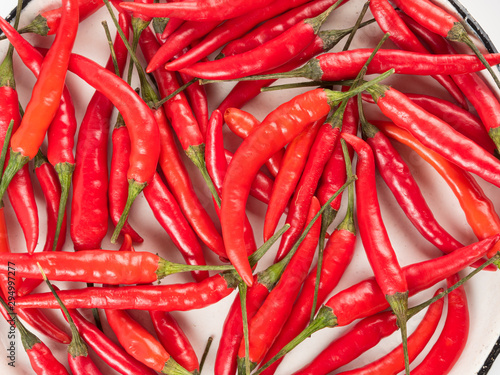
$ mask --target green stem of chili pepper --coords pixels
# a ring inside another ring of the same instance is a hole
[[[245,375],[250,375],[251,369],[250,365],[249,352],[249,330],[247,310],[246,304],[247,292],[247,285],[242,281],[239,285],[239,293],[241,306],[242,318],[243,330],[243,334],[245,346],[245,356],[244,361]]]
[[[361,22],[365,15],[369,7],[370,2],[368,0],[364,5],[352,30],[343,48],[343,52],[348,50],[355,35],[360,26]]]
[[[59,163],[55,165],[55,170],[59,178],[60,183],[61,187],[61,194],[58,213],[55,236],[52,250],[55,251],[57,247],[59,235],[60,233],[64,217],[66,210],[66,204],[68,199],[72,178],[73,172],[75,168],[75,164],[65,162],[63,163]]]
[[[14,124],[14,120],[11,120],[7,129],[6,135],[4,141],[1,151],[0,158],[0,174],[3,170],[5,163],[6,156],[9,146],[10,140],[12,133]]]
[[[201,375],[202,371],[204,365],[209,352],[213,341],[213,338],[214,337],[210,336],[207,341],[203,354],[200,361],[199,370],[198,374]]]
[[[164,98],[156,102],[153,108],[156,109],[160,107],[166,102],[177,95],[178,94],[186,89],[193,84],[201,80],[198,78],[193,78],[192,80],[179,87],[179,88]]]

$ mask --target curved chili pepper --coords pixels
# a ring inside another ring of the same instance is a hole
[[[243,35],[261,22],[266,20],[294,7],[307,2],[306,0],[276,0],[269,5],[260,9],[255,10],[236,18],[228,20],[216,28],[220,21],[206,22],[196,22],[188,21],[179,29],[193,30],[189,32],[200,34],[194,30],[199,29],[208,30],[201,35],[209,34],[203,40],[184,55],[180,56],[175,63],[183,67],[188,66],[200,60],[215,51],[229,41]],[[167,47],[163,47],[162,52],[157,55],[149,64],[147,68],[147,72],[152,72],[172,58],[185,47],[186,48],[196,37],[187,42],[184,42],[181,48],[169,48],[167,52]],[[165,44],[173,45],[178,33],[174,33]]]
[[[453,79],[464,93],[476,110],[490,136],[498,149],[500,146],[500,140],[498,134],[500,131],[500,120],[494,114],[500,110],[500,104],[494,93],[484,81],[476,75],[472,74],[454,75]],[[455,54],[456,52],[450,44],[443,40],[440,36],[433,33],[423,27],[412,19],[407,16],[403,18],[410,28],[429,45],[435,53],[442,53]]]
[[[419,375],[435,373],[440,374],[449,372],[459,358],[465,346],[467,340],[469,329],[469,318],[468,305],[464,287],[462,286],[448,294],[448,309],[446,321],[442,331],[438,339],[430,351],[424,359],[411,373]],[[458,275],[453,275],[447,279],[447,286],[450,287],[460,280]]]
[[[278,67],[289,61],[302,51],[315,39],[320,27],[333,9],[332,7],[315,18],[310,18],[303,21],[262,45],[241,54],[207,62],[199,62],[190,66],[180,69],[181,72],[187,73],[193,76],[206,79],[233,79],[261,73]],[[167,64],[165,69],[172,70],[177,70],[171,64]]]
[[[443,120],[453,127],[453,128],[469,138],[489,152],[493,154],[496,147],[492,140],[489,136],[482,122],[476,116],[448,101],[428,95],[406,93],[405,95],[412,101],[427,111]],[[363,100],[371,103],[375,103],[372,97],[368,94],[362,94]]]
[[[0,272],[7,273],[7,259],[16,263],[16,272],[20,277],[41,278],[40,272],[36,276],[37,262],[41,265],[50,279],[59,281],[81,281],[89,283],[101,283],[114,285],[121,284],[138,284],[151,283],[157,281],[171,273],[198,270],[224,270],[231,269],[231,266],[192,266],[173,263],[165,260],[154,254],[146,252],[118,252],[106,250],[86,250],[75,253],[63,252],[36,253],[31,255],[18,253],[12,254],[0,254],[0,258],[5,257],[5,266],[0,265]]]
[[[250,135],[252,131],[260,125],[260,123],[254,116],[247,112],[234,108],[228,108],[224,113],[224,120],[233,133],[244,139]],[[279,171],[283,157],[284,151],[283,149],[274,155],[266,162],[266,166],[273,177],[276,177]]]
[[[108,223],[108,153],[107,149],[108,143],[109,123],[114,107],[110,100],[97,91],[90,101],[79,129],[78,139],[76,147],[76,163],[73,178],[73,195],[71,213],[71,236],[76,250],[84,250],[100,248],[102,239],[106,236]],[[120,38],[116,36],[114,46],[119,71],[123,72],[128,55],[125,47]],[[120,14],[120,23],[123,30],[128,34],[129,27],[128,18],[124,14]],[[136,243],[143,241],[126,223],[122,232],[129,232]],[[114,72],[114,64],[110,57],[105,68]],[[124,203],[117,215],[112,215],[115,226],[125,205]],[[112,158],[111,171],[111,177],[117,170]],[[110,185],[110,195],[114,187]],[[119,169],[125,174],[126,169]],[[126,189],[125,191],[124,201],[126,201]],[[110,201],[110,207],[113,207]]]
[[[181,208],[186,218],[200,239],[214,252],[225,257],[224,245],[221,237],[210,217],[195,194],[194,189],[186,169],[180,157],[171,128],[162,123],[158,123],[161,148],[159,163],[170,188]],[[164,70],[156,70],[154,74],[161,96],[163,97],[176,90],[179,86],[175,76]],[[188,110],[192,114],[184,95],[181,93],[164,104],[167,116],[180,118]],[[151,31],[147,29],[141,34],[140,45],[147,61],[160,47]],[[198,137],[191,142],[203,142],[203,138],[195,121],[191,122],[184,121],[182,125],[187,127],[183,130],[187,133],[193,132],[193,136]],[[182,120],[179,120],[179,128]]]
[[[168,234],[182,255],[188,265],[205,265],[206,263],[202,249],[195,234],[184,217],[175,199],[162,181],[158,173],[156,173],[151,182],[144,190],[144,195],[157,220]],[[198,271],[194,270],[192,274],[195,280],[199,282],[205,279],[209,276],[208,271]]]
[[[260,373],[276,360],[289,352],[313,333],[323,328],[347,325],[358,319],[370,316],[389,307],[388,301],[375,279],[371,278],[360,282],[334,295],[321,307],[312,323],[290,342],[257,372]],[[414,264],[403,268],[404,273],[411,295],[415,294],[430,287],[440,281],[452,275],[478,259],[488,252],[498,240],[498,235],[442,256],[438,258]]]
[[[485,68],[476,56],[468,55],[440,55],[424,54],[398,50],[382,49],[377,52],[370,65],[366,74],[377,74],[393,68],[397,74],[422,75],[453,74],[459,74],[475,72]],[[372,49],[357,49],[348,51],[322,54],[311,60],[302,67],[289,72],[259,75],[244,78],[240,80],[249,79],[253,80],[281,78],[302,77],[316,81],[337,81],[354,78],[373,51]],[[484,57],[493,65],[500,63],[500,54],[489,54]]]
[[[247,33],[242,37],[227,44],[220,52],[222,56],[230,56],[239,54],[255,48],[272,39],[305,19],[315,17],[329,8],[334,5],[338,7],[345,4],[349,0],[321,0],[307,3],[294,8],[276,17],[266,21],[265,23]]]
[[[274,232],[282,215],[292,196],[305,166],[311,148],[320,128],[324,121],[322,119],[315,122],[305,129],[287,146],[280,169],[273,185],[272,193],[269,201],[264,223],[264,240],[267,240]]]
[[[76,310],[70,310],[70,314],[80,334],[87,344],[90,347],[96,352],[103,361],[116,371],[124,375],[137,374],[152,375],[153,371],[132,357],[100,331],[97,327],[88,321]]]
[[[290,313],[294,302],[307,275],[315,252],[320,233],[321,223],[318,219],[313,225],[283,273],[280,279],[249,323],[249,351],[250,369],[255,368],[262,360],[279,333]],[[320,208],[319,201],[313,197],[308,214],[308,222],[316,215]],[[238,354],[238,365],[241,370],[245,365],[245,344],[242,340]]]
[[[406,25],[404,21],[398,16],[398,14],[387,0],[376,0],[370,2],[370,9],[382,31],[390,34],[389,38],[400,48],[405,50],[422,53],[429,53],[428,51]],[[463,108],[468,109],[467,102],[463,94],[454,82],[451,77],[439,75],[438,76],[431,76],[442,85]]]
[[[139,324],[129,316],[127,312],[119,310],[105,309],[108,322],[115,333],[119,342],[130,355],[149,367],[156,371],[164,373],[186,374],[192,374],[178,364],[152,335]]]
[[[187,337],[178,324],[172,315],[167,312],[157,311],[150,311],[149,313],[157,336],[160,342],[167,351],[175,360],[178,363],[188,371],[192,373],[195,371],[199,371],[199,365],[197,357]]]
[[[485,194],[480,186],[471,175],[447,160],[435,152],[429,149],[417,140],[408,132],[390,123],[382,122],[375,122],[376,126],[380,128],[387,135],[410,147],[434,167],[450,187],[457,198],[469,224],[478,238],[485,238],[492,234],[497,233],[500,227],[500,218],[496,212],[492,202]],[[496,252],[498,248],[494,247],[490,253],[488,253],[488,257],[492,257]]]
[[[392,145],[387,137],[374,126],[362,118],[362,124],[363,134],[366,141],[371,147],[373,151],[378,171],[391,191],[408,218],[419,232],[425,238],[444,253],[448,253],[464,246],[454,238],[438,223],[421,192],[408,167],[400,155]]]
[[[444,121],[432,115],[413,103],[405,95],[394,89],[386,86],[378,86],[374,91],[370,91],[377,104],[384,114],[392,120],[400,127],[407,130],[426,146],[434,150],[444,157],[466,170],[474,173],[496,186],[500,186],[500,163],[496,158],[472,141],[456,131]],[[413,122],[418,119],[418,123]]]
[[[250,3],[243,0],[211,0],[200,3],[178,2],[159,4],[154,4],[150,5],[134,3],[120,3],[121,8],[127,10],[140,13],[147,16],[154,17],[169,17],[178,18],[186,20],[205,21],[224,20],[237,17],[253,10],[263,8],[273,1],[271,0],[255,0]]]
[[[63,10],[60,27],[64,32],[58,33],[44,61],[37,81],[34,86],[31,99],[27,106],[19,128],[12,137],[10,159],[0,185],[0,198],[4,195],[5,190],[16,172],[25,164],[37,154],[39,148],[42,143],[48,128],[58,108],[63,88],[72,47],[75,39],[78,26],[78,5],[76,0],[65,0],[62,6]],[[16,35],[17,33],[8,23],[2,22],[9,26]],[[3,31],[8,36],[6,30],[7,26],[3,25]]]

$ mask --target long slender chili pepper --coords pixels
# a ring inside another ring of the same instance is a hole
[[[463,286],[451,292],[448,296],[448,309],[446,321],[442,331],[437,341],[424,359],[412,372],[417,375],[430,374],[443,374],[450,371],[459,358],[465,346],[467,340],[469,328],[469,316],[467,300],[464,287]],[[447,283],[448,287],[455,284],[459,279],[458,275],[453,275],[447,279]]]
[[[71,211],[71,236],[76,250],[84,250],[100,248],[102,239],[107,235],[108,219],[108,153],[107,149],[108,143],[109,123],[113,109],[113,103],[101,93],[95,92],[88,105],[79,130],[76,148],[76,163],[73,178],[73,195]],[[114,49],[118,68],[121,73],[123,71],[127,58],[127,52],[120,38],[115,37]],[[124,14],[120,14],[120,25],[128,35],[129,26],[128,19]],[[142,242],[141,238],[125,223],[123,231],[129,232],[135,242]],[[114,71],[113,59],[110,57],[105,68],[110,71]],[[124,207],[123,205],[117,215],[112,215],[115,226]],[[111,176],[117,171],[112,159]],[[110,209],[116,207],[109,202]],[[110,183],[110,193],[114,190]],[[126,170],[122,170],[124,175]]]
[[[422,53],[429,53],[428,51],[406,25],[394,9],[387,0],[375,0],[370,2],[370,9],[380,27],[384,33],[390,33],[390,38],[399,48],[410,51]],[[442,85],[463,108],[467,109],[467,102],[463,94],[454,82],[450,76],[444,76],[440,75],[432,77]]]
[[[15,324],[20,333],[23,346],[28,356],[32,368],[37,375],[70,375],[66,369],[54,356],[48,347],[33,334],[27,330],[17,317],[8,307],[2,299],[0,299],[2,304],[9,312],[11,316],[11,320],[10,324]]]
[[[144,194],[157,220],[165,230],[181,253],[187,264],[192,265],[205,265],[206,263],[201,247],[194,232],[183,215],[179,206],[175,199],[163,182],[157,172],[151,182],[144,190]],[[199,282],[205,279],[209,276],[208,271],[198,270],[193,270],[192,274],[195,280]]]
[[[58,302],[63,313],[70,326],[72,335],[72,339],[67,349],[67,355],[69,366],[73,374],[78,375],[100,375],[102,374],[90,357],[87,346],[80,335],[68,311],[59,298],[55,289],[45,275],[42,268],[40,266],[40,271],[50,290]]]
[[[213,251],[226,258],[223,241],[213,222],[196,195],[188,173],[180,157],[171,128],[161,121],[158,125],[161,149],[159,163],[170,188],[181,208],[186,218],[200,239]],[[167,117],[176,118],[178,127],[188,134],[192,133],[195,138],[194,142],[204,142],[196,123],[182,119],[187,111],[192,115],[191,110],[184,95],[180,93],[164,104]],[[161,96],[165,96],[174,91],[179,87],[175,76],[164,70],[159,70],[154,72],[155,79],[158,85]],[[140,45],[147,61],[158,51],[159,45],[151,31],[147,29],[141,34]],[[192,117],[186,117],[186,119],[192,119]]]
[[[225,157],[225,149],[224,149],[222,132],[223,120],[222,115],[217,109],[212,114],[208,126],[208,130],[206,134],[206,144],[207,146],[205,155],[206,159],[207,169],[220,195],[222,194],[222,187],[227,168],[228,163]],[[250,255],[256,250],[256,245],[253,230],[248,218],[246,218],[244,231],[245,241],[247,248],[247,254]],[[220,205],[215,202],[216,213],[220,216]]]
[[[108,322],[115,333],[119,342],[129,354],[144,364],[156,371],[168,374],[192,374],[178,364],[154,337],[138,323],[130,317],[126,311],[107,309],[106,314]]]
[[[70,314],[80,334],[87,344],[90,347],[97,353],[102,360],[117,372],[124,375],[133,374],[137,374],[152,375],[154,371],[147,367],[124,351],[121,347],[113,342],[94,325],[88,321],[76,310],[70,310]]]
[[[368,68],[367,74],[378,74],[392,67],[397,74],[424,75],[451,74],[459,74],[475,72],[485,69],[477,57],[469,55],[440,55],[424,54],[398,50],[384,49],[379,51]],[[372,49],[357,49],[349,51],[323,54],[311,60],[304,66],[293,71],[273,74],[257,75],[238,79],[241,80],[277,79],[281,78],[302,77],[317,81],[336,81],[354,78],[373,51]],[[494,54],[484,56],[494,65],[500,62],[500,55]]]
[[[487,84],[479,77],[473,74],[453,75],[454,80],[477,111],[477,112],[490,136],[494,142],[498,150],[500,147],[500,120],[494,115],[500,108],[500,104],[496,96]],[[410,28],[429,45],[435,53],[442,53],[455,54],[456,52],[450,44],[445,41],[438,35],[431,32],[410,18],[403,18]]]
[[[469,37],[466,30],[459,20],[441,8],[437,6],[428,0],[411,0],[407,1],[395,0],[394,3],[409,16],[428,29],[451,41],[455,41],[464,43],[472,50],[485,66],[498,87],[500,88],[500,80],[493,71],[489,63],[482,54]]]
[[[309,153],[317,134],[324,121],[324,117],[312,124],[301,132],[287,147],[285,152],[280,170],[274,182],[271,196],[266,213],[264,224],[264,240],[272,236],[285,209],[296,188],[298,182],[306,164]]]
[[[375,278],[371,278],[360,282],[334,295],[320,309],[313,322],[260,369],[256,374],[260,374],[271,364],[294,348],[313,333],[323,328],[348,325],[355,320],[369,316],[386,309],[389,305]],[[415,294],[430,287],[436,283],[452,275],[478,259],[488,252],[498,240],[498,235],[473,244],[438,258],[414,264],[403,268],[404,273],[411,295]]]
[[[261,73],[278,67],[289,61],[306,48],[311,43],[312,43],[322,24],[334,8],[333,6],[315,18],[310,18],[303,21],[262,45],[251,50],[234,56],[230,56],[217,60],[206,62],[200,62],[179,70],[196,77],[207,79],[233,79]],[[169,70],[176,70],[169,63],[165,66]]]
[[[396,316],[400,327],[405,353],[405,364],[406,372],[409,372],[406,347],[406,313],[408,306],[408,286],[394,249],[391,244],[381,216],[375,184],[375,163],[373,153],[369,145],[358,138],[349,134],[342,134],[342,138],[352,145],[358,156],[357,169],[356,169],[359,180],[356,186],[358,224],[361,237],[369,262],[378,283]]]
[[[189,340],[177,322],[171,314],[167,312],[157,311],[150,311],[149,313],[157,336],[160,342],[167,351],[174,359],[178,363],[187,370],[191,372],[199,371],[200,367],[196,354]]]
[[[492,202],[485,194],[480,186],[471,175],[447,160],[435,152],[429,149],[417,140],[408,132],[390,123],[382,122],[374,122],[384,133],[410,147],[434,167],[450,187],[457,198],[469,224],[478,238],[485,238],[494,233],[498,233],[500,226],[500,218],[496,212]],[[497,252],[497,246],[488,255],[489,259]]]
[[[416,105],[402,93],[387,86],[379,86],[369,90],[382,112],[400,127],[407,130],[426,146],[438,153],[462,168],[476,174],[495,185],[500,187],[500,163],[496,158],[472,141],[456,131],[449,125],[437,117],[432,115]]]
[[[11,139],[11,148],[10,159],[0,185],[0,199],[4,194],[6,189],[14,175],[25,164],[36,155],[59,105],[72,47],[75,39],[78,26],[78,5],[76,0],[64,0],[63,5],[63,11],[60,25],[64,33],[58,33],[45,59],[38,79],[33,89],[31,100],[28,104],[19,128]],[[4,33],[7,26],[3,26]]]
[[[224,270],[233,269],[230,265],[216,266],[192,266],[173,263],[165,260],[154,254],[146,252],[117,252],[106,250],[88,250],[75,253],[61,252],[44,252],[31,255],[17,253],[13,254],[0,254],[0,258],[4,257],[7,265],[7,259],[16,263],[16,272],[20,277],[41,278],[40,274],[36,275],[37,268],[36,263],[41,263],[48,277],[53,280],[70,281],[81,281],[91,283],[102,283],[115,285],[120,284],[141,284],[154,282],[171,273],[195,270]],[[8,267],[0,266],[0,272],[7,273]]]
[[[257,172],[267,159],[295,137],[311,122],[318,120],[327,114],[330,109],[330,104],[335,104],[361,91],[365,88],[361,86],[350,93],[335,93],[329,90],[319,89],[304,93],[283,104],[269,114],[258,129],[240,145],[229,167],[224,181],[221,211],[221,222],[224,241],[229,258],[246,283],[252,285],[251,269],[245,256],[245,248],[242,228],[244,223],[244,207],[246,203],[250,186]]]
[[[426,313],[422,321],[408,339],[408,347],[410,363],[416,358],[428,343],[438,326],[442,313],[444,303],[444,299],[439,299],[436,303],[432,305]],[[371,363],[359,368],[338,373],[344,375],[371,375],[394,374],[401,372],[404,368],[403,350],[401,344],[399,346],[383,357]],[[436,295],[442,291],[442,289],[438,289],[435,294]]]
[[[471,113],[446,100],[427,95],[406,93],[405,95],[412,101],[427,111],[443,120],[453,127],[453,128],[469,138],[489,152],[494,153],[496,146],[488,134],[481,120]],[[368,94],[362,94],[363,100],[371,103],[375,103],[372,97]]]
[[[294,302],[306,277],[314,255],[319,237],[321,225],[320,221],[316,221],[290,261],[277,284],[269,294],[266,299],[251,320],[249,324],[249,351],[250,369],[255,368],[262,360],[279,333],[290,313]],[[245,343],[242,340],[238,354],[238,359],[239,374],[244,372]],[[308,216],[309,222],[316,214],[320,208],[319,201],[314,197],[309,210]]]
[[[224,113],[224,120],[230,129],[241,138],[244,139],[250,135],[252,131],[258,127],[260,123],[254,116],[247,112],[234,108],[228,108]],[[284,148],[274,155],[265,163],[267,168],[274,177],[278,174],[281,164],[284,152]]]
[[[329,239],[324,252],[315,310],[324,302],[326,298],[338,283],[348,265],[352,258],[356,241],[356,232],[353,215],[354,203],[354,193],[350,186],[349,205],[345,218],[340,224]],[[309,274],[305,281],[301,292],[294,304],[293,308],[283,328],[264,358],[262,363],[266,363],[290,341],[300,333],[307,325],[309,321],[314,301],[315,288],[317,275],[317,264]],[[264,372],[265,375],[273,375],[282,360],[277,361]]]
[[[250,3],[242,0],[223,0],[221,1],[211,0],[200,3],[198,2],[177,2],[162,4],[154,4],[150,5],[135,3],[121,3],[120,7],[126,10],[137,12],[150,17],[172,17],[186,20],[203,21],[224,20],[237,17],[253,10],[263,8],[272,2],[272,0],[257,0]]]
[[[408,218],[419,232],[430,242],[445,253],[448,253],[458,248],[464,247],[463,245],[451,236],[436,220],[431,210],[427,204],[422,194],[407,165],[386,136],[366,120],[363,115],[361,119],[364,139],[372,148],[377,168],[382,177]]]

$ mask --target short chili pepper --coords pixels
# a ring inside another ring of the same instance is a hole
[[[478,175],[487,181],[500,187],[500,163],[496,158],[472,141],[456,131],[449,125],[437,117],[432,115],[416,105],[402,93],[392,88],[381,85],[370,91],[381,111],[400,127],[407,130],[426,146],[433,150],[462,168]]]
[[[441,317],[444,303],[444,299],[440,299],[430,306],[423,319],[413,333],[408,337],[408,349],[411,363],[419,355],[428,343],[436,330]],[[371,375],[396,374],[404,370],[404,362],[402,345],[400,345],[386,355],[371,363],[359,368],[339,373],[339,375]],[[441,293],[443,289],[438,289],[435,294]]]
[[[0,199],[4,195],[6,188],[15,174],[25,164],[36,155],[51,122],[58,108],[63,88],[72,47],[75,39],[78,26],[78,5],[76,0],[64,0],[63,5],[63,10],[60,27],[64,32],[58,33],[45,59],[37,81],[34,86],[31,99],[26,108],[24,116],[18,129],[11,139],[11,146],[10,159],[0,185]],[[6,26],[2,27],[7,36]],[[18,33],[12,28],[13,32]]]
[[[320,308],[313,322],[262,367],[256,374],[261,373],[276,360],[289,352],[313,333],[323,328],[348,325],[355,320],[369,316],[385,309],[390,306],[374,277],[360,282],[334,295]],[[441,257],[407,266],[403,268],[404,273],[411,295],[415,294],[430,287],[436,283],[452,275],[478,259],[488,252],[498,240],[498,235],[457,250]]]
[[[199,78],[221,80],[238,78],[261,73],[278,67],[289,61],[306,48],[313,41],[321,26],[333,9],[332,7],[316,17],[304,20],[266,43],[251,50],[235,56],[230,56],[217,60],[206,62],[199,62],[188,67],[179,70]],[[171,65],[167,64],[166,69],[173,70]]]
[[[314,255],[319,237],[320,231],[321,223],[318,219],[313,225],[287,266],[278,282],[266,298],[262,305],[254,315],[249,323],[249,353],[250,369],[255,368],[262,360],[279,333],[290,313],[294,302],[306,277]],[[239,373],[244,373],[245,365],[245,344],[242,340],[238,354],[238,363]],[[308,214],[308,223],[317,214],[320,208],[319,201],[313,197]]]
[[[343,100],[361,91],[365,88],[361,86],[349,93],[336,93],[322,88],[304,93],[283,104],[269,114],[258,129],[245,139],[238,149],[229,167],[224,181],[221,211],[221,222],[224,241],[229,258],[246,283],[251,285],[252,281],[251,270],[245,255],[244,238],[243,240],[244,209],[251,184],[256,174],[265,161],[300,133],[308,124],[321,118],[329,112],[330,105]]]
[[[91,283],[102,283],[115,285],[120,284],[141,284],[154,282],[171,273],[198,270],[227,270],[233,268],[229,266],[193,266],[171,263],[154,254],[146,252],[118,252],[107,250],[87,250],[74,253],[62,252],[36,253],[31,256],[26,254],[0,254],[0,258],[5,257],[6,262],[11,261],[16,264],[16,272],[20,277],[41,278],[40,274],[36,275],[37,268],[36,263],[40,263],[49,278],[53,280],[68,281],[79,281]],[[0,267],[0,272],[7,273],[8,267]]]
[[[228,108],[224,113],[224,121],[231,130],[234,133],[243,139],[249,136],[254,129],[261,125],[260,123],[255,117],[249,113],[236,108]],[[274,155],[266,162],[266,166],[273,177],[276,177],[279,171],[284,153],[283,149]]]
[[[101,331],[94,325],[88,321],[76,310],[70,310],[70,314],[81,336],[86,342],[88,346],[92,348],[101,359],[112,368],[119,373],[125,375],[131,374],[152,375],[153,371],[132,357],[119,346],[112,341]]]
[[[156,371],[168,374],[192,374],[177,363],[153,336],[145,329],[128,315],[126,311],[107,309],[106,314],[108,322],[115,333],[119,342],[129,354],[144,364]]]
[[[76,250],[84,250],[100,248],[102,240],[107,235],[109,211],[108,206],[108,136],[112,112],[114,107],[110,100],[97,91],[91,98],[80,126],[76,148],[76,162],[73,177],[73,195],[71,211],[71,220],[70,233]],[[117,35],[113,46],[119,71],[123,72],[128,55],[123,43]],[[120,24],[123,30],[128,34],[129,27],[128,18],[120,14]],[[114,71],[112,58],[109,58],[105,68],[110,71]],[[133,231],[133,239],[137,242],[143,242],[140,237]],[[111,177],[116,170],[112,159],[111,170]],[[119,217],[124,207],[123,205],[117,215],[115,226],[118,222]],[[129,227],[126,223],[124,227],[125,232]],[[125,176],[126,169],[122,172]],[[109,191],[113,191],[112,185]],[[126,201],[126,189],[124,199]]]

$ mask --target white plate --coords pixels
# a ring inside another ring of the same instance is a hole
[[[499,275],[495,273],[482,273],[467,284],[471,323],[469,341],[461,358],[452,371],[453,375],[475,374],[480,368],[500,333],[500,320],[498,316],[500,305],[496,291]],[[474,242],[474,237],[454,197],[435,172],[415,155],[402,147],[398,147],[409,164],[439,222],[461,241],[468,243]],[[378,187],[384,219],[402,266],[440,255],[438,251],[420,237],[401,211],[388,189],[379,180]],[[214,344],[206,362],[204,374],[213,373],[214,360],[222,325],[228,309],[234,298],[235,292],[230,297],[205,309],[183,313],[174,313],[190,339],[200,357],[207,338],[213,335]],[[133,207],[130,219],[131,223],[145,238],[144,244],[137,246],[137,250],[157,252],[174,261],[183,262],[168,237],[154,219],[144,198],[140,196]],[[108,57],[108,48],[100,22],[104,19],[113,27],[105,8],[81,24],[74,51],[104,64]],[[315,334],[286,357],[278,371],[278,375],[290,374],[306,364],[335,337],[343,332],[345,328],[325,329]],[[496,45],[500,47],[500,34],[496,18],[500,12],[500,3],[493,0],[462,0],[464,4],[480,23]],[[302,90],[291,90],[263,94],[243,108],[261,119],[278,105],[295,95]],[[372,275],[359,240],[353,261],[336,290],[342,289]],[[388,81],[407,91],[425,93],[432,92],[449,99],[446,93],[428,78],[417,78],[393,77]],[[324,29],[349,27],[363,5],[363,0],[352,0],[333,13]],[[73,94],[78,120],[82,119],[87,104],[94,90],[70,73],[67,83]],[[381,356],[399,343],[400,335],[396,333],[343,369],[353,368],[368,363]],[[26,106],[34,80],[31,73],[25,69],[16,56],[16,80],[22,104]],[[18,336],[16,342],[16,368],[8,367],[4,360],[0,361],[0,371],[4,374],[32,373]],[[262,242],[262,219],[265,213],[265,206],[251,197],[248,208],[258,243]],[[12,251],[25,251],[24,238],[11,210],[6,209]],[[375,24],[359,31],[352,46],[373,46],[381,39],[381,33]],[[42,9],[48,9],[59,2],[55,0],[34,0],[23,13],[21,26],[26,24]],[[215,218],[209,193],[196,171],[192,169],[191,173],[199,195],[211,215]],[[229,90],[230,84],[207,87],[210,98],[210,110],[215,107]],[[37,196],[40,200],[39,210],[41,226],[39,250],[43,247],[45,237],[44,218],[44,203],[38,184],[34,182]],[[40,336],[53,350],[55,355],[66,364],[66,348]],[[6,324],[0,323],[0,353],[6,353],[7,341]],[[4,16],[16,5],[16,0],[1,0],[0,5],[0,14]],[[489,198],[495,199],[498,193],[495,188],[479,180]],[[188,275],[169,276],[163,283],[191,281]],[[34,43],[47,46],[51,38],[27,36]],[[236,148],[238,140],[225,129],[229,148]],[[428,292],[411,299],[412,304],[427,298]],[[258,268],[263,269],[271,260],[273,256],[267,256]],[[409,322],[410,333],[418,322],[420,316]],[[496,364],[489,374],[500,374],[500,364]],[[109,235],[103,242],[103,248],[116,248],[109,243]],[[97,360],[104,373],[112,373],[106,365]],[[208,262],[216,262],[216,258],[207,251]],[[0,44],[0,56],[3,56],[7,43]],[[142,311],[133,314],[140,319],[146,316]],[[426,351],[415,360],[417,365],[423,357]],[[60,319],[59,313],[52,311],[51,315]],[[340,212],[334,226],[343,218]],[[68,234],[66,245],[70,247],[71,241]],[[500,202],[493,200],[500,212]]]

